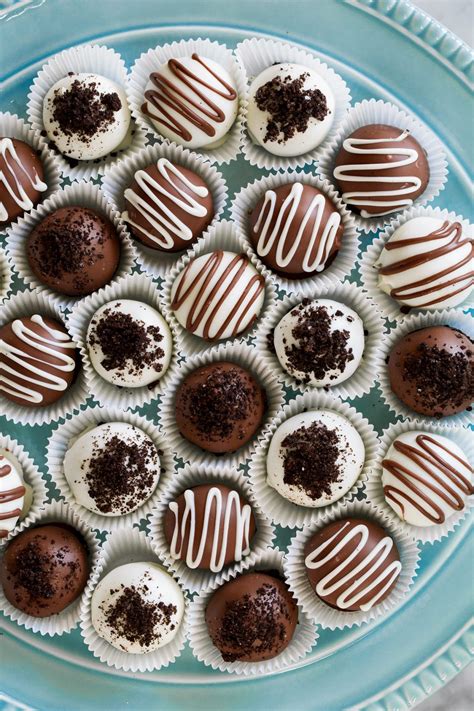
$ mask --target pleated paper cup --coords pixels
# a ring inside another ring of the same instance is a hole
[[[34,288],[43,293],[51,300],[57,303],[63,310],[72,308],[81,298],[62,294],[44,285],[32,270],[27,257],[27,243],[30,233],[52,212],[65,207],[82,207],[91,209],[110,221],[114,226],[120,242],[120,260],[116,271],[110,283],[114,283],[120,278],[130,273],[134,266],[135,250],[130,238],[116,211],[98,186],[81,181],[58,191],[47,200],[23,218],[9,231],[6,242],[6,248],[9,257],[21,277],[30,288]]]
[[[412,537],[401,531],[400,527],[396,526],[378,509],[367,501],[353,501],[345,504],[339,511],[330,513],[310,526],[297,532],[291,542],[285,557],[284,567],[290,589],[308,618],[325,628],[331,630],[358,627],[380,617],[391,613],[402,604],[415,580],[420,554],[417,544]],[[396,544],[402,566],[401,572],[393,589],[385,599],[367,611],[343,611],[330,607],[317,596],[307,576],[305,565],[304,549],[307,541],[316,533],[330,523],[347,517],[363,519],[377,523],[392,537]]]
[[[438,219],[461,223],[464,234],[474,236],[474,231],[468,220],[444,208],[428,206],[418,206],[406,211],[403,215],[395,218],[390,223],[367,248],[360,259],[360,273],[363,287],[373,299],[385,317],[393,321],[403,318],[407,312],[411,314],[415,313],[440,310],[445,307],[434,304],[424,309],[418,307],[407,307],[385,292],[378,286],[380,259],[382,251],[397,229],[414,218],[424,217]],[[472,291],[456,308],[468,309],[474,305],[474,292]]]
[[[149,276],[142,274],[135,274],[121,279],[114,283],[85,298],[74,307],[68,318],[68,327],[79,345],[83,359],[85,374],[89,390],[100,405],[124,410],[137,408],[149,403],[162,393],[167,391],[171,382],[179,360],[180,346],[179,338],[175,328],[165,314],[158,285]],[[102,306],[117,299],[134,300],[145,303],[155,309],[165,318],[171,331],[173,342],[173,351],[168,369],[156,383],[151,386],[128,388],[114,385],[104,380],[97,372],[92,365],[87,346],[87,331],[91,320],[96,311]]]
[[[362,320],[365,333],[365,346],[361,362],[355,373],[342,382],[328,388],[331,393],[343,399],[353,398],[368,393],[374,384],[377,376],[375,365],[377,352],[385,331],[384,322],[374,302],[355,284],[344,283],[330,287],[320,288],[315,287],[308,298],[312,300],[323,299],[330,299],[348,306],[358,314]],[[275,303],[271,311],[263,321],[259,328],[255,346],[266,361],[269,368],[282,380],[286,387],[301,391],[322,389],[297,380],[284,370],[273,347],[273,335],[276,327],[284,316],[301,303],[302,299],[295,295],[290,295]]]
[[[408,129],[413,136],[425,151],[430,170],[429,182],[423,193],[411,203],[415,206],[425,205],[433,200],[443,189],[447,180],[448,170],[446,157],[442,144],[435,134],[416,118],[406,113],[393,104],[380,100],[370,99],[357,103],[350,109],[337,134],[327,146],[320,158],[317,170],[323,179],[327,179],[337,187],[333,173],[337,155],[345,139],[359,128],[372,124],[383,124],[402,129]],[[377,217],[365,218],[354,212],[357,227],[366,232],[375,232],[385,226],[395,216],[400,216],[406,211],[406,207],[387,215]]]
[[[0,306],[8,297],[12,291],[13,270],[11,266],[3,249],[0,249]]]
[[[253,142],[246,129],[244,133],[243,152],[245,157],[250,163],[261,169],[274,170],[282,170],[293,169],[317,162],[325,147],[334,138],[350,106],[351,97],[349,88],[341,76],[330,67],[308,51],[287,43],[269,39],[251,38],[239,43],[236,49],[236,55],[242,63],[249,80],[249,86],[255,77],[272,65],[287,62],[299,64],[318,73],[329,86],[335,98],[335,108],[332,126],[323,141],[314,149],[298,156],[290,157],[275,156],[261,146]]]
[[[165,158],[175,165],[183,167],[196,173],[207,185],[212,196],[214,209],[214,216],[209,226],[203,234],[218,221],[225,207],[227,200],[227,186],[222,174],[211,164],[198,155],[177,145],[164,143],[159,145],[149,146],[137,154],[125,160],[114,170],[108,172],[103,181],[102,188],[104,192],[113,202],[127,228],[128,233],[133,237],[132,230],[124,218],[123,214],[126,210],[124,195],[125,190],[132,184],[136,172],[158,162],[159,158]],[[133,239],[139,264],[144,270],[154,276],[164,277],[180,258],[184,252],[167,252],[145,246],[139,240]]]
[[[275,533],[273,527],[263,514],[254,499],[247,478],[241,473],[233,469],[223,466],[218,469],[210,470],[202,466],[192,467],[188,466],[176,473],[163,492],[157,507],[150,520],[150,529],[153,547],[161,558],[165,560],[184,586],[191,592],[198,592],[214,583],[220,584],[228,579],[233,574],[239,572],[245,567],[251,566],[267,548],[271,547]],[[221,484],[237,491],[251,506],[256,525],[256,531],[250,545],[250,552],[239,561],[225,566],[218,572],[188,567],[185,562],[172,557],[169,546],[164,533],[164,518],[171,501],[175,501],[185,490],[202,484]]]
[[[263,274],[274,281],[278,288],[290,293],[296,293],[304,297],[309,296],[314,288],[329,287],[339,283],[348,277],[355,265],[359,249],[359,241],[354,219],[341,201],[336,191],[330,183],[310,174],[299,172],[282,172],[265,176],[250,183],[237,193],[231,206],[231,218],[235,223],[239,232],[245,251],[255,259]],[[256,253],[249,236],[249,216],[255,206],[267,190],[274,190],[283,185],[289,184],[299,182],[313,187],[322,191],[328,198],[332,200],[341,216],[344,231],[341,242],[341,247],[330,265],[322,271],[302,279],[289,279],[269,269]]]
[[[436,425],[450,426],[467,425],[474,423],[472,411],[466,410],[462,412],[440,418],[430,417],[417,413],[402,402],[392,390],[388,370],[388,359],[393,348],[400,339],[411,332],[432,326],[449,326],[461,331],[474,342],[474,323],[471,316],[455,309],[446,309],[440,311],[410,315],[401,320],[399,324],[385,336],[377,355],[377,365],[379,385],[382,393],[382,398],[396,416],[419,422],[424,424],[429,423]]]
[[[42,425],[77,412],[85,403],[89,395],[84,372],[84,365],[81,361],[74,381],[64,392],[58,400],[50,405],[41,407],[30,407],[26,405],[21,405],[8,400],[0,389],[0,410],[5,417],[17,424]],[[75,343],[79,354],[79,345],[64,319],[64,315],[57,304],[50,299],[47,294],[35,290],[20,292],[11,297],[2,305],[0,313],[0,328],[16,319],[37,314],[54,319],[62,323]]]
[[[75,417],[57,425],[53,431],[48,441],[46,456],[47,467],[54,483],[67,502],[85,524],[95,529],[111,531],[128,529],[150,514],[161,498],[164,486],[172,476],[174,466],[173,457],[158,427],[150,420],[137,414],[114,407],[90,407]],[[95,513],[77,503],[64,472],[64,458],[73,441],[89,429],[103,424],[116,422],[127,423],[141,430],[150,438],[159,454],[161,474],[154,494],[136,510],[127,514],[118,516],[107,516]]]
[[[474,463],[474,438],[471,430],[459,427],[446,428],[441,425],[423,424],[416,422],[405,421],[392,424],[381,434],[381,445],[376,459],[376,463],[366,483],[365,492],[369,501],[373,503],[394,526],[398,526],[401,530],[412,538],[422,543],[432,543],[438,541],[447,536],[468,517],[474,505],[474,500],[472,496],[466,499],[464,508],[459,511],[455,511],[442,523],[424,527],[411,525],[401,519],[385,499],[382,481],[383,468],[382,464],[393,441],[401,434],[412,431],[420,431],[426,433],[439,435],[453,441],[464,453],[469,462]]]
[[[100,563],[94,573],[81,607],[80,620],[81,635],[90,652],[108,666],[120,670],[134,672],[155,671],[163,667],[167,667],[179,657],[185,645],[188,621],[188,599],[186,593],[177,579],[169,570],[167,565],[153,553],[150,539],[135,527],[128,530],[115,531],[108,538],[103,548]],[[91,605],[93,593],[99,581],[117,567],[134,562],[147,562],[158,564],[176,580],[182,589],[185,603],[184,615],[179,631],[169,643],[155,651],[142,654],[129,653],[117,649],[98,635],[92,623]]]
[[[125,64],[119,53],[105,46],[97,45],[82,45],[69,48],[53,56],[37,74],[30,88],[28,96],[27,112],[32,127],[40,133],[44,131],[43,116],[43,104],[47,93],[54,84],[72,72],[77,74],[81,73],[96,74],[111,80],[117,84],[126,92],[128,76]],[[87,180],[103,174],[120,163],[121,159],[139,152],[146,144],[146,133],[132,120],[128,134],[122,144],[107,156],[96,160],[79,161],[67,158],[54,148],[55,161],[63,175],[73,180]]]
[[[29,615],[16,608],[6,599],[2,587],[0,587],[0,609],[4,615],[24,628],[45,636],[59,636],[75,629],[79,621],[81,604],[86,598],[98,565],[100,556],[100,550],[99,543],[93,531],[82,522],[68,505],[61,501],[48,504],[29,522],[23,522],[6,540],[7,546],[18,535],[27,529],[42,525],[55,523],[70,526],[82,536],[87,545],[89,553],[90,571],[88,581],[82,594],[64,610],[56,615],[40,618]],[[5,552],[4,548],[0,556]]]
[[[227,164],[238,157],[241,149],[243,123],[247,103],[246,98],[246,77],[242,65],[233,52],[224,44],[206,39],[199,38],[195,39],[184,40],[157,46],[142,54],[135,62],[131,70],[128,86],[128,94],[133,116],[146,132],[152,135],[154,140],[164,143],[176,143],[166,138],[159,133],[149,118],[143,114],[141,108],[145,100],[144,95],[150,74],[157,71],[160,66],[167,63],[171,59],[178,59],[184,57],[189,57],[194,53],[214,61],[224,67],[232,78],[239,97],[239,106],[237,118],[227,135],[223,144],[213,149],[200,148],[194,150],[207,160],[218,165]]]
[[[258,446],[250,463],[249,473],[252,490],[256,500],[267,517],[276,525],[287,527],[307,527],[329,515],[336,515],[344,508],[348,501],[352,501],[362,489],[375,463],[375,458],[379,445],[379,441],[373,426],[353,407],[333,395],[322,390],[318,390],[299,395],[293,400],[274,418]],[[359,477],[346,494],[332,504],[317,508],[306,507],[295,504],[285,498],[267,483],[267,455],[270,443],[278,427],[285,421],[298,414],[313,410],[329,410],[346,418],[357,430],[363,441],[365,452],[365,462]]]

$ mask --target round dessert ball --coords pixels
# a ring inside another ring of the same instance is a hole
[[[314,149],[324,140],[334,121],[335,99],[331,88],[318,72],[302,65],[290,63],[273,64],[260,73],[252,82],[250,87],[247,120],[248,131],[254,142],[262,146],[271,154],[286,157],[298,156]]]
[[[49,139],[63,156],[80,161],[98,160],[121,148],[127,138],[130,129],[131,117],[124,89],[113,81],[103,76],[85,73],[70,73],[65,77],[59,80],[48,90],[43,103],[43,124]]]
[[[251,572],[239,576],[223,585],[214,592],[208,603],[205,615],[207,627],[212,641],[226,662],[259,662],[274,658],[283,652],[292,640],[298,621],[298,612],[296,602],[284,582],[270,574],[257,572]]]
[[[81,595],[86,585],[90,569],[88,549],[80,534],[69,526],[61,524],[47,524],[27,529],[21,533],[8,544],[0,564],[0,576],[5,596],[12,605],[26,614],[36,617],[47,617],[62,612]]]
[[[120,241],[113,224],[106,218],[92,210],[77,206],[69,206],[55,210],[41,221],[27,237],[27,257],[31,270],[44,285],[61,294],[78,297],[87,295],[106,285],[113,277],[118,267],[120,258]]]
[[[419,414],[437,418],[456,414],[470,407],[474,399],[474,344],[469,337],[457,329],[442,325],[424,328],[406,334],[393,346],[388,359],[388,373],[392,390],[403,403]]]
[[[405,307],[423,309],[442,309],[459,305],[469,296],[474,287],[474,242],[471,228],[464,230],[461,223],[440,218],[426,217],[416,217],[401,225],[393,234],[385,245],[376,264],[379,276],[378,287]]]
[[[365,462],[365,449],[363,441],[357,430],[346,417],[328,410],[313,410],[295,415],[282,423],[276,430],[271,440],[267,455],[267,483],[272,487],[284,498],[296,505],[317,508],[323,507],[333,503],[343,497],[352,487],[359,477]]]
[[[276,355],[283,369],[299,382],[316,387],[324,387],[336,385],[350,378],[360,365],[364,349],[364,326],[362,320],[355,311],[341,303],[327,299],[305,300],[285,315],[274,329],[274,346]]]
[[[202,484],[183,491],[175,500],[169,502],[164,518],[164,532],[171,556],[175,560],[183,560],[188,568],[209,570],[213,572],[220,572],[226,565],[240,561],[250,553],[250,545],[256,529],[255,519],[250,505],[238,492],[222,484]]]
[[[196,242],[213,219],[214,215],[212,195],[205,181],[193,171],[172,163],[167,158],[160,158],[156,163],[135,172],[133,182],[124,192],[126,210],[122,215],[122,219],[129,224],[134,236],[147,247],[163,252],[176,252],[186,249]]]
[[[329,266],[335,257],[340,247],[344,229],[340,214],[332,200],[317,188],[298,182],[294,182],[267,190],[254,207],[249,217],[249,236],[256,253],[270,269],[289,279],[305,278],[321,272]]]
[[[368,611],[388,597],[396,584],[402,568],[398,551],[395,541],[382,527],[373,521],[351,518],[344,518],[327,525],[311,537],[306,544],[304,551],[306,572],[311,585],[320,599],[332,608],[348,612]]]
[[[345,139],[336,157],[334,175],[344,202],[363,217],[368,218],[390,214],[411,206],[416,199],[423,194],[429,182],[430,170],[425,151],[407,129],[403,129],[381,124],[372,124],[359,128]]]
[[[64,458],[64,475],[78,504],[95,513],[109,517],[117,517],[135,511],[146,502],[155,491],[160,475],[160,457],[152,440],[139,428],[124,422],[110,422],[87,430],[72,440]]]
[[[174,281],[171,291],[171,308],[181,326],[191,333],[207,340],[217,340],[234,337],[251,327],[261,311],[265,297],[265,281],[245,255],[226,251],[214,251],[191,260]]]
[[[22,468],[20,463],[12,453],[4,448],[0,448],[0,539],[7,537],[10,532],[14,529],[20,520],[26,516],[32,504],[33,494],[32,488],[24,481]]]
[[[394,439],[382,463],[382,481],[385,499],[401,520],[413,526],[425,527],[444,524],[454,513],[464,509],[467,497],[474,493],[472,483],[472,468],[463,451],[453,440],[437,434],[420,431],[406,431]]]
[[[173,349],[173,339],[167,322],[157,310],[143,302],[122,299],[106,303],[96,311],[90,322],[86,337],[88,352],[93,368],[105,380],[114,385],[131,388],[150,386],[162,378],[169,366]]]
[[[204,450],[217,454],[224,454],[232,452],[247,444],[253,437],[262,424],[266,406],[265,392],[250,372],[234,363],[222,361],[209,364],[198,368],[185,377],[178,388],[175,401],[175,413],[177,426],[183,437]]]
[[[177,582],[158,564],[150,562],[133,562],[115,568],[102,578],[93,592],[91,603],[92,624],[98,635],[118,650],[132,654],[144,654],[152,652],[170,643],[178,632],[183,620],[185,607],[184,596]]]
[[[17,319],[0,328],[0,392],[7,399],[17,404],[32,407],[42,407],[50,405],[60,399],[74,380],[80,365],[79,355],[75,345],[63,325],[57,320],[37,314]]]
[[[44,171],[40,156],[35,150],[26,143],[18,139],[0,136],[0,224],[9,222],[31,210],[41,201],[41,195],[49,188],[44,181]]]

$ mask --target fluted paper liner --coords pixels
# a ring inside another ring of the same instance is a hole
[[[3,249],[0,249],[0,305],[10,295],[12,291],[12,287],[13,271],[5,253]]]

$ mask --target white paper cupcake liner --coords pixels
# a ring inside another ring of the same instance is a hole
[[[314,149],[298,156],[292,157],[274,156],[261,146],[253,142],[247,131],[244,132],[243,151],[245,157],[250,163],[261,169],[274,170],[283,170],[292,169],[316,162],[326,147],[335,136],[350,106],[351,97],[349,88],[343,79],[329,66],[307,51],[286,43],[267,39],[251,38],[239,43],[236,49],[236,55],[241,60],[249,80],[249,85],[258,74],[275,63],[288,62],[300,64],[317,72],[327,83],[333,92],[335,100],[335,106],[333,123],[327,135],[320,145]]]
[[[424,527],[411,525],[402,520],[387,502],[384,495],[382,480],[382,463],[393,441],[403,433],[410,431],[420,431],[437,434],[451,440],[459,446],[470,463],[474,462],[474,439],[472,430],[461,428],[446,428],[441,425],[423,424],[416,422],[405,421],[391,424],[382,434],[380,439],[381,443],[377,456],[375,465],[366,482],[365,491],[368,500],[375,505],[392,524],[414,539],[423,543],[432,543],[438,541],[447,536],[467,517],[474,505],[474,497],[468,498],[463,509],[455,512],[442,524],[436,524]]]
[[[39,425],[47,423],[78,411],[89,396],[84,370],[83,358],[80,364],[74,381],[64,392],[62,396],[53,404],[42,407],[32,407],[17,404],[8,400],[0,390],[0,410],[5,417],[17,424]],[[52,318],[62,323],[75,343],[79,353],[79,345],[65,320],[64,315],[57,304],[50,299],[47,294],[36,291],[19,292],[8,299],[2,306],[0,313],[0,327],[22,317],[38,314]]]
[[[64,309],[71,308],[82,297],[73,297],[62,294],[44,285],[42,281],[35,275],[30,266],[27,255],[27,241],[30,234],[39,223],[54,211],[64,207],[73,206],[78,206],[94,210],[112,222],[116,230],[121,246],[120,260],[115,274],[110,283],[115,283],[119,278],[129,274],[134,266],[135,250],[130,238],[116,211],[98,186],[81,181],[58,191],[47,200],[23,218],[8,232],[6,243],[7,252],[18,273],[28,286],[46,294],[48,298],[56,302]]]
[[[213,60],[225,68],[232,78],[239,97],[239,108],[237,117],[223,144],[213,149],[200,148],[195,151],[212,163],[226,164],[233,160],[239,155],[242,141],[243,122],[246,106],[246,76],[241,64],[232,51],[223,44],[207,39],[199,38],[179,41],[155,47],[142,54],[135,62],[131,70],[128,86],[128,94],[132,112],[138,123],[159,142],[166,143],[175,143],[160,135],[151,121],[141,112],[141,107],[144,102],[145,88],[149,79],[149,75],[171,59],[190,56],[194,53],[206,58]]]
[[[378,437],[372,425],[353,407],[333,395],[321,390],[300,394],[293,400],[274,418],[256,450],[249,467],[249,473],[252,490],[256,500],[264,512],[273,523],[285,527],[307,527],[329,515],[337,515],[362,489],[366,480],[374,465],[376,455],[379,445]],[[313,508],[297,505],[286,499],[267,483],[267,454],[270,442],[277,428],[286,420],[302,412],[320,409],[327,409],[347,418],[357,430],[363,441],[365,449],[365,463],[357,480],[347,493],[334,503],[318,508]]]
[[[236,470],[223,466],[216,470],[210,470],[203,467],[188,467],[183,470],[178,471],[162,493],[159,503],[150,520],[150,529],[153,546],[159,556],[163,558],[175,573],[183,585],[191,592],[198,592],[214,583],[221,583],[229,579],[231,575],[240,571],[245,567],[251,566],[266,549],[271,547],[275,534],[273,527],[263,514],[254,499],[247,478]],[[250,552],[239,562],[227,565],[218,573],[206,570],[189,568],[184,561],[173,559],[170,554],[170,549],[164,534],[164,519],[170,501],[175,501],[179,495],[188,489],[201,484],[222,484],[238,491],[251,506],[256,525],[256,531],[250,545]]]
[[[152,401],[160,394],[167,391],[173,379],[179,357],[180,347],[179,337],[174,326],[166,316],[162,303],[158,286],[149,276],[142,274],[136,274],[120,279],[114,283],[87,297],[77,304],[68,316],[68,327],[79,345],[82,355],[86,379],[89,387],[89,391],[102,406],[114,407],[122,410],[133,409],[140,407]],[[127,388],[114,385],[104,380],[93,367],[89,356],[86,337],[90,321],[94,314],[102,305],[117,299],[127,299],[141,301],[156,309],[166,320],[171,331],[173,342],[173,351],[168,369],[153,387],[146,386],[134,388]]]
[[[229,344],[217,346],[202,354],[188,358],[174,373],[169,385],[166,389],[161,404],[161,424],[169,447],[181,458],[193,466],[198,465],[208,469],[224,467],[235,469],[251,456],[261,438],[265,436],[268,424],[278,413],[284,402],[282,385],[268,368],[255,347],[245,343],[235,345]],[[175,415],[176,394],[180,385],[187,376],[199,367],[218,361],[232,362],[249,371],[265,391],[266,399],[266,410],[261,427],[249,442],[234,452],[227,454],[215,454],[203,450],[183,437],[178,428]]]
[[[0,305],[11,294],[12,290],[13,271],[8,259],[3,249],[0,249]]]
[[[99,581],[115,568],[128,563],[137,562],[151,562],[161,565],[166,571],[170,572],[167,565],[153,552],[150,539],[136,528],[130,528],[129,530],[115,531],[109,537],[102,550],[101,560],[94,573],[81,607],[80,621],[81,633],[86,645],[93,655],[109,666],[119,670],[135,672],[144,672],[156,670],[170,665],[182,652],[186,639],[188,611],[189,601],[183,588],[185,604],[184,616],[178,632],[174,638],[166,645],[155,651],[144,654],[134,654],[118,650],[98,635],[92,624],[91,609],[92,595]]]
[[[376,354],[385,331],[384,322],[373,301],[355,284],[344,283],[330,287],[320,288],[314,287],[308,298],[313,299],[331,299],[344,304],[354,310],[361,317],[366,334],[364,351],[361,362],[354,374],[341,383],[328,387],[331,393],[343,399],[352,398],[368,393],[374,384],[377,376],[375,365]],[[270,348],[270,342],[273,343],[273,333],[275,328],[284,316],[303,300],[298,296],[292,295],[276,302],[270,312],[262,322],[259,328],[255,344],[270,369],[278,374],[279,379],[283,381],[286,387],[301,391],[321,389],[310,385],[299,382],[283,369],[274,350]]]
[[[161,499],[162,493],[167,481],[172,477],[174,466],[173,456],[164,439],[158,427],[150,420],[135,413],[125,412],[121,409],[116,407],[94,407],[86,410],[56,427],[48,441],[46,456],[47,467],[53,481],[70,506],[85,523],[91,527],[101,530],[113,531],[119,529],[130,528],[148,515]],[[140,506],[137,510],[125,515],[111,517],[98,514],[91,511],[77,503],[73,493],[65,476],[63,464],[65,455],[70,445],[71,441],[79,436],[89,428],[112,422],[124,422],[140,429],[151,439],[159,453],[161,473],[156,489],[149,499]]]
[[[315,175],[299,172],[281,172],[263,177],[254,181],[243,188],[237,193],[231,206],[231,219],[235,222],[238,229],[245,249],[248,255],[252,255],[260,267],[263,274],[274,281],[279,288],[291,293],[296,293],[304,297],[310,295],[314,288],[329,287],[344,280],[350,273],[355,266],[359,248],[359,241],[354,219],[345,207],[336,191],[328,181],[323,181]],[[248,223],[249,215],[259,200],[267,190],[275,189],[285,184],[299,182],[321,190],[327,197],[333,201],[341,216],[344,230],[339,251],[330,265],[322,271],[303,279],[289,279],[269,269],[257,255],[249,237]]]
[[[6,539],[7,544],[19,534],[28,528],[49,523],[57,523],[69,525],[83,537],[87,544],[89,550],[90,572],[87,584],[82,594],[64,610],[56,615],[40,618],[29,615],[16,608],[6,599],[2,587],[0,587],[0,610],[13,621],[27,629],[45,636],[58,636],[71,631],[77,626],[80,616],[81,603],[86,598],[100,558],[99,543],[93,532],[79,519],[72,509],[62,502],[53,502],[48,504],[28,523],[24,522]]]
[[[464,233],[468,234],[473,232],[472,227],[467,219],[439,207],[425,206],[418,206],[405,211],[402,215],[395,218],[390,223],[367,248],[360,259],[360,274],[363,287],[375,301],[385,317],[393,321],[402,318],[407,314],[401,309],[406,309],[406,307],[379,288],[378,283],[379,271],[377,266],[382,250],[397,229],[407,222],[418,217],[424,217],[461,222]],[[455,308],[466,309],[474,305],[474,289],[465,300]],[[409,307],[409,314],[434,311],[444,308],[435,304],[427,309],[422,309],[415,307]]]
[[[372,124],[383,124],[409,130],[425,151],[429,165],[430,171],[429,181],[424,193],[413,202],[415,206],[427,204],[435,198],[443,189],[447,179],[448,171],[446,156],[442,144],[435,134],[416,118],[406,113],[393,104],[380,100],[370,99],[357,103],[350,109],[337,134],[327,146],[320,159],[317,169],[322,178],[327,179],[335,185],[333,171],[337,154],[344,140],[358,128]],[[395,216],[401,215],[406,211],[402,210],[383,216],[370,218],[364,218],[354,213],[357,226],[366,232],[375,232],[389,222]]]
[[[332,512],[308,528],[298,531],[289,546],[284,563],[284,567],[290,589],[309,619],[330,630],[358,627],[383,615],[389,614],[402,603],[415,580],[419,559],[419,550],[415,541],[396,526],[374,506],[366,501],[347,502],[338,512]],[[306,542],[317,532],[333,521],[348,517],[364,518],[376,522],[390,534],[396,543],[402,565],[402,569],[395,586],[387,598],[367,611],[341,611],[330,607],[317,596],[308,579],[304,562],[304,550]]]
[[[278,673],[306,656],[316,643],[319,636],[314,625],[308,618],[302,609],[298,607],[298,623],[292,639],[287,648],[276,657],[262,662],[225,662],[220,652],[213,644],[209,635],[205,618],[205,612],[209,601],[215,591],[223,583],[216,581],[195,597],[190,606],[189,623],[189,640],[194,656],[200,661],[216,670],[252,677]],[[245,566],[244,572],[251,570],[260,572],[271,571],[277,571],[284,576],[283,561],[283,555],[279,549],[272,549],[263,553],[249,566]],[[237,573],[232,573],[231,578],[237,577]]]
[[[239,254],[244,253],[242,240],[234,224],[227,220],[221,220],[211,227],[193,248],[187,251],[169,272],[163,285],[163,298],[167,315],[180,335],[184,352],[189,355],[203,353],[212,346],[224,343],[238,343],[256,334],[258,326],[266,313],[270,311],[275,300],[276,290],[269,273],[250,250],[245,250],[247,257],[260,274],[265,277],[265,294],[263,306],[258,316],[250,327],[233,338],[225,339],[218,341],[209,341],[193,334],[181,326],[170,306],[171,302],[171,291],[175,280],[192,259],[216,250],[230,251]]]
[[[212,195],[214,208],[214,216],[209,226],[203,234],[218,221],[225,207],[227,200],[227,188],[226,183],[222,175],[215,167],[198,155],[177,145],[164,143],[159,145],[149,146],[138,154],[131,157],[122,162],[115,170],[108,172],[103,181],[102,188],[105,193],[114,203],[119,213],[123,213],[126,209],[124,197],[124,192],[131,184],[137,171],[157,162],[161,158],[166,158],[173,163],[193,171],[205,181]],[[141,243],[138,239],[133,239],[139,264],[146,271],[154,276],[164,277],[167,273],[181,257],[183,252],[171,253],[150,248]],[[131,231],[129,225],[123,221],[131,236]]]
[[[471,316],[455,309],[446,309],[440,311],[410,315],[401,320],[397,326],[386,335],[377,355],[377,366],[379,384],[382,394],[382,398],[390,409],[394,412],[397,417],[403,417],[421,423],[429,423],[446,426],[468,425],[474,422],[473,412],[466,410],[457,414],[440,418],[430,417],[417,413],[402,402],[391,389],[388,371],[388,358],[392,349],[397,342],[408,333],[430,326],[441,325],[450,326],[461,331],[474,341],[474,322]]]
[[[32,126],[41,133],[44,129],[43,120],[43,104],[45,96],[51,87],[70,72],[79,73],[93,73],[108,78],[126,90],[128,77],[125,63],[119,54],[113,49],[98,45],[83,45],[69,48],[53,56],[43,67],[36,76],[30,88],[28,96],[27,113]],[[137,152],[146,145],[146,134],[132,119],[129,133],[123,145],[104,158],[86,161],[69,161],[58,150],[54,151],[56,164],[64,175],[74,180],[90,179],[103,174],[119,163],[124,158]]]

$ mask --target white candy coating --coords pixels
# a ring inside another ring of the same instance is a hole
[[[32,503],[32,488],[23,480],[23,473],[21,465],[15,456],[6,449],[0,448],[0,540],[8,535],[8,533],[14,529],[20,519],[25,518]]]

